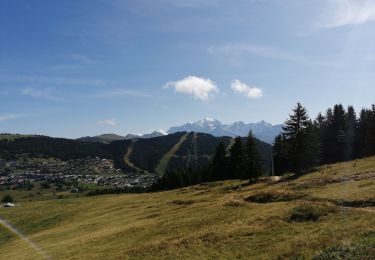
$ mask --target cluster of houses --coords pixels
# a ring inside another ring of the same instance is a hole
[[[133,188],[131,187],[148,188],[158,180],[158,176],[154,174],[148,174],[140,175],[136,174],[132,175],[125,174],[119,175],[86,175],[64,174],[60,173],[54,174],[45,174],[30,172],[32,173],[14,174],[10,174],[6,176],[0,176],[0,186],[8,186],[19,185],[27,182],[46,181],[50,183],[66,183],[85,184],[89,184],[91,183],[96,184],[99,186],[106,186],[120,188]]]
[[[95,158],[90,158],[71,160],[66,162],[58,160],[40,161],[5,161],[0,159],[0,186],[21,186],[25,183],[39,182],[58,183],[74,183],[75,185],[92,183],[100,186],[104,186],[120,188],[148,188],[157,181],[158,176],[154,174],[123,174],[120,169],[114,167],[113,161],[97,157]]]
[[[6,175],[6,173],[24,173],[26,172],[31,173],[52,174],[56,173],[69,174],[112,174],[121,173],[121,169],[116,169],[112,160],[103,159],[98,157],[94,158],[89,158],[69,160],[70,161],[52,160],[41,161],[31,160],[31,161],[26,159],[22,160],[7,161],[0,159],[0,175]]]

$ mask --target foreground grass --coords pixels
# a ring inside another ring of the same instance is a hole
[[[137,259],[174,258],[191,259],[201,258],[222,259],[284,259],[288,258],[301,259],[305,258],[328,259],[335,255],[359,256],[363,259],[372,256],[375,245],[375,213],[372,207],[362,207],[361,202],[374,200],[375,178],[369,178],[340,181],[338,177],[368,174],[375,171],[375,158],[368,158],[360,161],[321,167],[315,172],[295,180],[269,184],[261,183],[244,187],[240,191],[230,188],[242,183],[238,181],[231,181],[206,184],[170,191],[144,194],[130,194],[25,202],[13,208],[0,208],[0,216],[6,219],[19,229],[55,259]],[[38,259],[43,257],[24,245],[24,242],[0,227],[0,259]],[[355,207],[341,206],[342,201],[347,203],[355,201]]]

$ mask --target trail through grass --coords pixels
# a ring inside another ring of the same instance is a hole
[[[163,175],[165,172],[168,166],[169,162],[173,156],[177,151],[180,147],[183,142],[187,139],[188,133],[185,133],[176,144],[164,155],[155,169],[156,173],[160,174],[158,175]]]
[[[139,172],[146,172],[147,174],[147,171],[139,168],[136,166],[134,164],[130,159],[130,157],[132,153],[133,149],[133,144],[137,141],[132,141],[132,142],[129,146],[127,150],[127,151],[124,156],[124,160],[125,164],[126,164],[132,168]]]

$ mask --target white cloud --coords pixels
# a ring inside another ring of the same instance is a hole
[[[215,55],[220,55],[239,56],[246,53],[270,58],[285,60],[298,61],[306,61],[307,58],[283,51],[277,49],[273,47],[252,44],[242,43],[229,43],[219,46],[212,46],[208,48],[208,53]]]
[[[178,81],[173,82],[169,82],[164,85],[164,88],[173,88],[176,92],[184,94],[193,96],[194,99],[198,99],[203,101],[207,101],[211,98],[218,92],[218,88],[216,84],[209,79],[202,78],[194,76],[189,76],[185,78]]]
[[[17,117],[18,116],[14,114],[10,114],[8,115],[0,115],[0,122],[8,121],[9,120],[13,119]]]
[[[59,98],[55,96],[50,88],[44,89],[26,88],[25,88],[21,90],[20,94],[26,96],[28,96],[36,98],[41,98],[50,100],[54,101],[58,101],[59,99]]]
[[[105,119],[107,120],[98,121],[97,123],[101,125],[103,125],[116,126],[117,122],[116,124],[116,119]]]
[[[333,66],[338,67],[343,65],[335,61],[334,62],[325,60],[311,58],[286,51],[270,46],[258,45],[250,43],[227,43],[225,44],[216,46],[212,46],[207,49],[208,53],[212,55],[220,56],[225,58],[225,62],[231,59],[240,60],[244,59],[244,55],[254,55],[266,58],[287,61],[302,63],[307,65],[320,66],[327,66],[331,67]]]
[[[371,0],[330,0],[328,3],[328,8],[324,8],[328,11],[323,13],[321,21],[318,27],[323,28],[334,28],[349,25],[357,25],[372,21],[375,21],[375,1]]]
[[[252,87],[236,79],[233,79],[231,83],[231,88],[234,92],[242,94],[249,98],[261,98],[262,96],[262,88]]]

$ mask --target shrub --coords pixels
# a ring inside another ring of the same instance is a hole
[[[289,220],[292,221],[299,222],[312,221],[316,221],[320,219],[322,217],[326,216],[330,213],[334,213],[337,209],[336,207],[328,204],[307,203],[300,206],[293,208],[289,216]]]
[[[10,203],[14,202],[14,200],[12,196],[10,195],[6,195],[2,198],[1,202],[4,203]]]
[[[261,192],[263,193],[258,193],[245,198],[245,201],[249,202],[264,203],[279,202],[286,201],[290,201],[300,199],[305,197],[305,195],[286,192]]]

